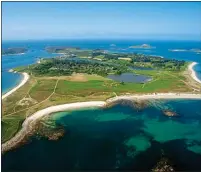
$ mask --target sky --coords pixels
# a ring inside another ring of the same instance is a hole
[[[112,38],[139,39],[156,39],[201,40],[201,2],[2,2],[2,39],[5,40],[54,39],[60,39],[99,38],[108,39]]]

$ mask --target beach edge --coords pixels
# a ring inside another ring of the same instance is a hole
[[[200,81],[196,74],[195,70],[193,69],[195,65],[199,64],[196,62],[191,62],[193,63],[189,64],[188,69],[192,78],[197,82],[201,84],[201,79]]]
[[[35,123],[36,125],[37,121],[41,119],[41,118],[56,112],[66,111],[71,110],[75,110],[90,107],[104,107],[110,103],[112,103],[116,101],[125,99],[128,100],[136,100],[145,99],[143,100],[150,99],[201,99],[201,94],[177,93],[155,93],[153,94],[145,94],[137,95],[139,94],[132,95],[128,95],[118,96],[110,98],[105,101],[98,101],[80,102],[64,104],[53,106],[48,107],[44,109],[38,111],[26,118],[22,125],[22,129],[13,137],[9,140],[2,144],[2,153],[4,153],[12,149],[17,147],[19,145],[26,139],[28,135],[34,131]]]
[[[23,73],[19,73],[23,75],[23,78],[19,84],[12,89],[6,93],[2,95],[2,101],[4,99],[16,91],[21,87],[28,81],[30,76],[29,77],[28,73],[24,72]],[[12,72],[14,71],[9,71]]]

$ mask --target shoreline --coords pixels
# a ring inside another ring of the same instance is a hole
[[[1,56],[11,56],[14,55],[12,56],[17,55],[23,55],[27,53],[17,53],[15,54],[4,54]]]
[[[67,104],[58,105],[49,107],[38,111],[36,112],[32,115],[25,119],[25,120],[22,125],[22,129],[18,132],[17,131],[16,135],[6,142],[2,144],[2,153],[3,153],[17,147],[26,140],[29,135],[34,132],[34,127],[37,122],[43,117],[51,114],[57,112],[65,111],[69,110],[73,110],[90,107],[104,107],[106,104],[106,102],[102,101],[93,101],[89,102],[79,102]]]
[[[188,69],[190,72],[191,77],[196,81],[201,84],[201,80],[199,80],[199,79],[196,74],[196,73],[193,68],[193,67],[199,63],[195,62],[192,62],[188,67]]]
[[[69,110],[73,110],[85,108],[90,107],[104,107],[108,104],[119,100],[125,99],[129,100],[152,99],[201,99],[201,94],[175,93],[157,93],[159,94],[153,93],[155,94],[128,95],[118,96],[111,98],[110,98],[105,101],[97,101],[81,102],[71,103],[53,106],[40,110],[36,112],[27,118],[25,120],[22,125],[22,129],[12,138],[6,142],[2,144],[2,153],[3,153],[17,147],[26,140],[29,135],[34,132],[34,127],[35,125],[41,118],[56,112],[60,112]]]
[[[24,72],[20,74],[24,75],[23,76],[23,78],[19,84],[9,91],[3,95],[2,96],[2,101],[4,99],[13,93],[18,89],[24,85],[28,80],[30,76],[29,77],[28,73]],[[15,72],[13,70],[9,70],[9,72]]]

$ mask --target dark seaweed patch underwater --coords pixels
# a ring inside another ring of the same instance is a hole
[[[62,125],[65,129],[65,135],[57,141],[50,141],[44,138],[33,137],[29,143],[17,149],[5,153],[2,157],[2,171],[56,171],[79,170],[120,170],[143,171],[151,170],[161,158],[162,154],[171,162],[175,170],[190,171],[201,171],[201,100],[169,100],[167,101],[153,101],[151,105],[142,110],[136,110],[130,107],[119,105],[105,109],[91,109],[57,113],[51,116],[51,120],[56,121],[57,125]],[[162,112],[163,109],[171,109],[178,113],[180,117],[167,117]]]

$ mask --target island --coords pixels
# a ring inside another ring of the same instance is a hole
[[[23,54],[28,51],[26,50],[28,49],[21,47],[17,47],[15,48],[11,48],[3,49],[2,51],[2,55],[12,55]]]
[[[151,46],[152,45],[147,44],[143,44],[141,45],[134,45],[129,47],[129,48],[140,49],[149,49],[156,48]]]
[[[2,132],[3,152],[7,151],[22,143],[33,130],[38,120],[45,116],[49,115],[54,112],[87,107],[104,107],[109,103],[124,99],[146,99],[186,98],[201,99],[201,87],[199,83],[192,79],[188,67],[190,63],[179,60],[162,58],[157,56],[153,56],[131,53],[113,53],[98,49],[90,50],[72,49],[74,56],[68,56],[64,54],[51,58],[40,58],[40,63],[14,68],[13,71],[21,73],[25,75],[27,81],[22,84],[10,94],[6,94],[3,98],[2,105]],[[140,107],[139,110],[147,104],[142,101],[137,103],[133,103],[134,107]],[[59,137],[63,134],[62,131],[58,133],[53,132],[55,137],[47,136],[52,139]],[[91,55],[91,58],[83,58],[83,52],[87,57]],[[63,49],[58,52],[65,52],[70,50]],[[134,67],[140,67],[137,71]],[[151,68],[153,70],[147,70],[147,67]],[[57,52],[57,50],[52,50],[52,52]]]
[[[193,49],[190,49],[190,51],[197,53],[201,53],[201,49],[195,49],[197,48]]]
[[[191,49],[168,49],[169,51],[176,52],[189,52],[200,53],[201,51],[201,49],[195,48]]]

